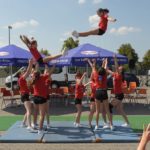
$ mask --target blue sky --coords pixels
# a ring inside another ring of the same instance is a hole
[[[120,45],[126,43],[131,43],[132,47],[136,50],[141,60],[147,50],[150,49],[150,21],[149,17],[150,11],[149,7],[150,5],[150,0],[89,0],[0,0],[0,46],[4,46],[8,44],[8,25],[12,25],[11,36],[11,43],[26,48],[21,42],[19,38],[19,34],[24,34],[30,37],[34,36],[38,41],[39,49],[43,48],[49,50],[51,54],[55,54],[59,53],[62,46],[64,40],[71,35],[72,30],[82,31],[86,31],[97,27],[98,18],[96,15],[96,10],[99,8],[107,8],[111,11],[109,15],[117,19],[117,23],[109,23],[107,33],[103,36],[92,36],[84,38],[79,38],[80,44],[89,43],[93,44],[97,46],[111,50],[116,52]]]

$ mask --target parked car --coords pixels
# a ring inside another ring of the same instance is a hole
[[[127,86],[129,86],[129,83],[132,82],[136,82],[136,85],[139,86],[140,84],[139,79],[135,74],[129,73],[125,73],[125,79],[127,82]],[[113,80],[111,75],[110,74],[107,78],[107,84],[108,88],[113,88]]]

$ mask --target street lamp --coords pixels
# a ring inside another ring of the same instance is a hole
[[[13,27],[9,25],[8,28],[8,32],[9,44],[10,46],[10,31],[12,28]]]

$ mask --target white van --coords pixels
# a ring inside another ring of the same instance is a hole
[[[52,88],[58,88],[56,87],[71,85],[71,84],[74,85],[75,83],[76,67],[66,67],[58,68],[56,67],[54,71],[54,72],[51,77],[52,77],[52,85],[51,83]],[[11,76],[6,77],[5,83],[6,87],[11,88],[11,80],[12,80],[12,85],[13,89],[19,88],[18,87],[18,78],[17,73],[23,69],[25,68],[23,67],[21,68],[17,71],[17,72],[12,75],[12,79],[11,78]]]
[[[51,83],[52,88],[56,88],[61,86],[74,85],[75,83],[75,79],[76,71],[77,71],[76,67],[64,67],[60,68],[55,68],[54,72],[51,77],[52,77],[52,85]]]
[[[18,74],[19,72],[24,70],[25,68],[26,67],[21,67],[18,71],[13,74],[12,73],[12,78],[10,74],[7,78],[6,76],[5,83],[6,87],[11,88],[11,84],[12,84],[12,89],[17,89],[18,87]],[[11,83],[11,82],[12,82],[13,83]]]
[[[148,70],[148,76],[150,76],[150,70]]]

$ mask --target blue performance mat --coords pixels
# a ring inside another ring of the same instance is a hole
[[[120,126],[124,123],[121,121],[114,121],[113,124],[114,122],[115,129],[114,131],[110,131],[110,129],[103,129],[101,126],[100,129],[96,130],[96,131],[93,129],[96,139],[96,142],[113,143],[119,143],[117,142],[126,143],[132,143],[139,142],[140,138],[136,132],[135,134],[131,128],[124,127]]]
[[[76,128],[73,124],[73,122],[66,121],[57,121],[51,122],[51,128],[43,134],[37,134],[37,132],[33,133],[30,132],[25,128],[20,127],[21,122],[17,121],[14,125],[12,125],[4,135],[0,136],[0,142],[7,143],[37,143],[41,142],[46,143],[83,143],[100,142],[117,143],[119,142],[124,143],[135,142],[139,142],[140,137],[135,132],[134,134],[131,128],[120,127],[123,122],[119,121],[114,121],[115,131],[110,131],[110,129],[102,129],[101,125],[100,129],[95,131],[87,126],[89,122],[82,122],[82,127]],[[102,125],[102,122],[99,123]]]
[[[95,140],[95,135],[93,133],[92,129],[87,126],[87,122],[83,124],[82,125],[81,123],[82,127],[75,127],[73,123],[74,122],[66,122],[62,121],[60,122],[53,122],[51,123],[51,127],[48,131],[44,136],[43,138],[43,142],[48,143],[85,143],[94,142]]]
[[[39,135],[38,133],[37,135],[37,132],[32,133],[27,130],[27,129],[20,126],[22,124],[20,123],[22,122],[18,121],[13,125],[11,126],[5,134],[0,137],[0,142],[7,143],[35,143],[39,142],[38,143],[42,141],[43,134]]]

